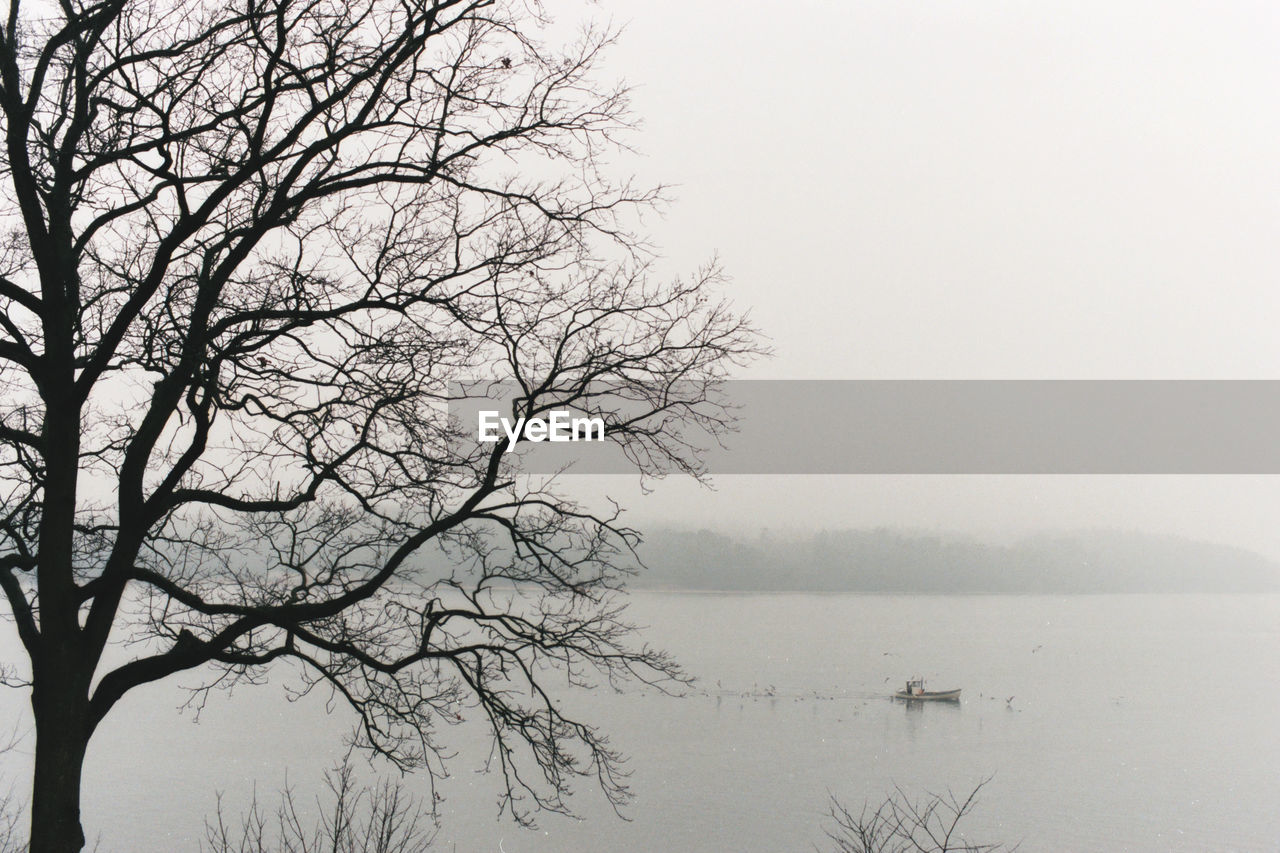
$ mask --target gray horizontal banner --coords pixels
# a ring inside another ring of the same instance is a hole
[[[1280,474],[1280,380],[1215,381],[1077,380],[1021,381],[988,380],[820,381],[728,381],[715,387],[714,398],[736,420],[736,430],[722,437],[723,447],[701,429],[688,430],[681,439],[705,448],[706,469],[714,474]],[[523,471],[614,474],[636,470],[611,441],[520,441],[513,450]],[[487,408],[510,413],[510,406],[479,397],[451,402],[451,413],[480,440],[479,412]],[[638,404],[633,396],[613,406],[599,401],[573,416],[599,415],[610,425],[610,413],[635,413]],[[592,438],[591,423],[561,420],[558,434]],[[490,435],[501,435],[501,426],[491,423]],[[502,398],[489,385],[485,397]]]

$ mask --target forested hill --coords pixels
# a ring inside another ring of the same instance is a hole
[[[815,591],[959,593],[1280,592],[1280,564],[1255,553],[1232,547],[1177,538],[1113,531],[1093,531],[1034,536],[1010,545],[996,545],[958,536],[936,535],[881,528],[873,530],[826,531],[808,535],[737,538],[710,531],[650,530],[640,552],[649,569],[633,579],[632,587],[759,591]]]

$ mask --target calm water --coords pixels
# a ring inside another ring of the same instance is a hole
[[[899,784],[910,791],[966,790],[983,777],[993,776],[969,825],[971,840],[1022,842],[1022,850],[1277,850],[1280,841],[1280,596],[903,597],[899,596],[654,594],[635,595],[633,614],[703,682],[693,697],[586,695],[575,699],[582,712],[606,723],[615,743],[630,754],[636,803],[623,823],[585,785],[576,803],[584,819],[545,818],[533,833],[496,817],[494,780],[476,769],[482,759],[463,725],[453,739],[462,753],[445,783],[439,849],[446,851],[808,851],[818,841],[829,791],[858,806]],[[263,793],[289,782],[309,797],[319,771],[338,756],[346,721],[326,715],[319,700],[288,704],[273,684],[213,698],[197,722],[173,709],[183,696],[172,687],[156,687],[117,708],[96,741],[87,769],[86,830],[106,851],[194,850],[218,789],[234,807],[256,784]],[[910,708],[884,698],[906,677],[919,671],[937,688],[963,687],[962,705]],[[23,756],[8,756],[9,776],[23,773]]]

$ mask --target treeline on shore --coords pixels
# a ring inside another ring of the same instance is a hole
[[[810,534],[735,536],[709,530],[665,529],[650,529],[639,552],[647,567],[632,580],[632,588],[670,588],[699,590],[897,592],[935,594],[996,593],[1247,593],[1280,591],[1280,563],[1240,548],[1173,537],[1120,531],[1086,531],[1037,535],[1009,544],[994,544],[967,537],[889,529],[822,531]]]

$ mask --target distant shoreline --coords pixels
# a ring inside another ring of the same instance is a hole
[[[1010,544],[994,544],[970,538],[889,529],[822,531],[800,536],[740,538],[709,530],[688,531],[667,528],[651,531],[638,551],[646,567],[627,583],[632,590],[775,593],[780,592],[904,595],[1227,594],[1280,592],[1280,563],[1245,549],[1167,536],[1115,531],[1082,531],[1038,535]]]

